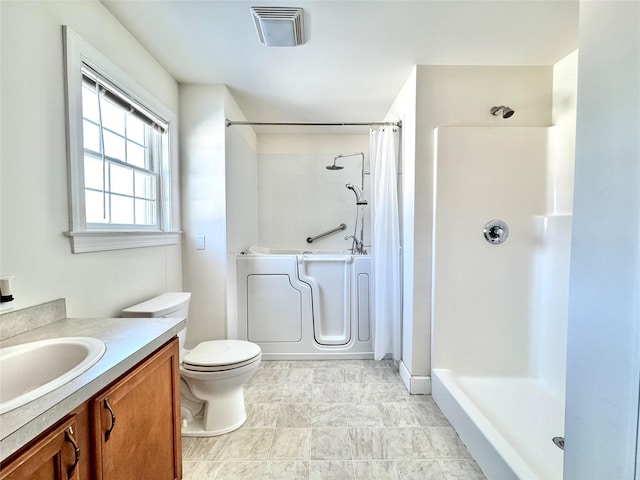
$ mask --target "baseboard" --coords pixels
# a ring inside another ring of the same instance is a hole
[[[402,380],[409,393],[414,394],[431,394],[431,376],[419,376],[411,375],[404,363],[400,360],[399,365],[399,372]]]

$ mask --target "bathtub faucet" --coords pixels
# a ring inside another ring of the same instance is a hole
[[[363,241],[359,240],[356,236],[352,235],[344,236],[344,240],[353,239],[353,245],[352,243],[351,253],[354,254],[358,254],[365,255],[368,253],[367,252],[364,248],[364,246]]]

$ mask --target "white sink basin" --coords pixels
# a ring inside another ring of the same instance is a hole
[[[65,337],[32,342],[0,349],[0,414],[10,411],[38,398],[70,381],[84,372],[92,366],[102,357],[106,350],[105,344],[100,340],[89,337]]]

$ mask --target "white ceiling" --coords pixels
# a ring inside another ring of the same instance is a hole
[[[578,47],[578,0],[424,1],[378,0],[256,1],[178,0],[161,1],[101,0],[106,7],[164,67],[178,82],[189,83],[226,84],[247,117],[254,121],[349,122],[382,120],[414,65],[551,65]],[[267,48],[258,42],[249,7],[260,5],[303,7],[307,44],[296,47]]]

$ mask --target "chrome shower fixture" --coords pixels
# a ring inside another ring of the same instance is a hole
[[[364,177],[365,173],[364,168],[364,152],[356,152],[352,153],[344,154],[337,155],[339,156],[334,157],[333,164],[326,166],[326,170],[332,170],[332,171],[344,169],[344,166],[336,164],[336,161],[341,158],[356,156],[361,156],[362,163],[361,164],[361,185],[360,189],[364,191]]]
[[[336,157],[335,157],[332,165],[330,165],[326,166],[326,169],[329,170],[335,171],[344,169],[344,166],[340,165],[336,165],[336,160],[340,157],[338,156]]]
[[[356,153],[342,154],[339,155],[335,157],[334,156],[333,163],[334,164],[326,166],[327,171],[328,170],[340,170],[344,169],[344,166],[336,164],[336,161],[341,158],[349,157],[359,155],[361,155],[363,163],[364,163],[364,153],[362,152],[354,152]]]
[[[502,105],[504,106],[495,106],[491,108],[490,113],[495,116],[498,115],[499,111],[502,110],[502,117],[505,119],[510,117],[515,113],[514,110],[507,106]]]
[[[367,200],[363,199],[363,194],[362,190],[355,185],[351,184],[352,183],[347,183],[345,188],[352,190],[356,196],[356,205],[366,205],[368,204]]]

